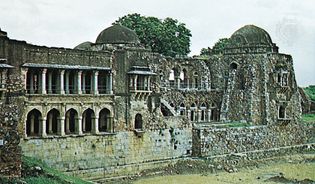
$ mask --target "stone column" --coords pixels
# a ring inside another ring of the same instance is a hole
[[[80,135],[82,135],[83,134],[82,129],[82,117],[78,117],[77,119],[76,117],[76,123],[77,127],[76,125],[77,129],[77,133]]]
[[[68,134],[70,133],[70,113],[67,113],[66,117],[65,118],[65,133]]]
[[[27,93],[27,79],[28,69],[26,68],[24,69],[22,69],[22,75],[24,76],[24,80],[25,90]]]
[[[188,108],[187,113],[188,119],[191,120],[191,110],[189,109]]]
[[[65,93],[68,94],[70,93],[69,88],[69,76],[70,74],[68,70],[66,73],[65,71]]]
[[[86,73],[84,71],[82,74],[82,94],[86,94],[86,89],[85,91],[86,86],[85,88],[86,79],[85,81],[86,77]]]
[[[189,89],[190,88],[189,79],[188,77],[187,79],[186,82],[187,80],[186,88]]]
[[[208,109],[208,116],[207,119],[209,123],[211,120],[211,109]]]
[[[96,116],[92,119],[94,120],[93,123],[94,121],[93,126],[93,133],[98,134],[99,132],[99,118],[100,117]]]
[[[31,120],[30,125],[30,135],[34,135],[35,126],[34,128],[35,124],[35,116],[32,114],[30,118],[30,122]]]
[[[61,70],[60,73],[60,87],[59,85],[60,89],[60,94],[65,94],[64,87],[64,76],[65,70]]]
[[[138,90],[137,89],[137,75],[135,75],[134,78],[134,91]]]
[[[99,94],[98,89],[98,71],[94,71],[93,74],[93,89],[94,95],[98,95]]]
[[[43,118],[39,121],[41,121],[41,135],[42,137],[46,137],[47,136],[46,129],[46,118]]]
[[[82,94],[81,83],[81,81],[82,71],[78,71],[77,76],[77,92],[78,94]]]
[[[199,113],[197,114],[198,118],[198,122],[201,122],[201,116],[202,114],[200,109],[196,111]]]
[[[82,121],[82,132],[85,132],[86,128],[86,118],[87,117],[83,116]]]
[[[50,72],[48,72],[48,94],[52,94],[52,71]]]
[[[175,86],[178,88],[176,89],[180,89],[180,78],[181,77],[177,76],[175,78]]]
[[[152,90],[151,89],[150,85],[151,83],[151,76],[148,77],[148,82],[147,87],[148,85],[148,91]]]
[[[32,73],[30,73],[30,94],[34,94],[34,74]]]
[[[46,94],[46,77],[47,69],[43,69],[41,72],[41,94]]]
[[[109,74],[109,93],[112,94],[113,94],[113,87],[112,89],[113,82],[112,77],[113,79],[112,75],[113,75],[111,71]]]
[[[64,117],[60,117],[58,120],[60,126],[59,129],[59,134],[62,136],[66,135],[65,134],[65,118]]]
[[[51,112],[48,116],[48,134],[52,134],[53,133],[52,129],[53,119],[53,115]]]

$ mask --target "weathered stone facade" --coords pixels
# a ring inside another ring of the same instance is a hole
[[[127,28],[119,25],[113,25],[100,33],[95,43],[85,42],[72,49],[58,48],[31,45],[25,42],[9,39],[6,34],[0,34],[0,52],[1,64],[12,65],[10,72],[5,74],[6,78],[16,80],[12,83],[6,83],[14,86],[16,98],[20,101],[11,104],[16,105],[18,126],[13,128],[20,132],[23,154],[40,158],[50,165],[64,171],[91,178],[111,176],[138,172],[144,168],[141,164],[151,167],[158,167],[154,163],[191,155],[193,150],[192,140],[193,126],[200,124],[209,124],[245,122],[255,125],[277,126],[297,123],[301,113],[300,98],[296,84],[291,56],[278,53],[278,49],[266,31],[253,25],[244,26],[231,36],[229,45],[224,50],[211,52],[208,59],[190,58],[172,58],[163,56],[141,46],[136,34]],[[7,97],[9,93],[2,93],[2,97]],[[262,128],[263,132],[269,128]]]

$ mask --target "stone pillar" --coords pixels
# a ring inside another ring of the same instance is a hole
[[[53,132],[52,128],[53,120],[53,115],[51,112],[48,116],[48,134],[52,134]]]
[[[86,74],[84,71],[82,74],[82,94],[86,94],[86,89],[85,91],[86,86],[85,88],[86,78]]]
[[[66,117],[65,118],[65,133],[68,134],[70,133],[70,113],[67,113]]]
[[[211,109],[208,109],[208,116],[207,119],[209,123],[211,120]]]
[[[189,109],[188,108],[187,113],[188,119],[191,120],[191,110]]]
[[[77,76],[77,92],[78,94],[82,94],[81,83],[81,81],[82,71],[78,71]]]
[[[77,119],[76,117],[76,123],[77,127],[76,125],[77,129],[77,133],[80,135],[82,135],[83,134],[82,129],[82,117],[78,117]]]
[[[94,95],[98,95],[99,94],[98,89],[98,71],[94,71],[93,74],[93,89]]]
[[[64,76],[65,70],[61,70],[60,73],[60,87],[59,85],[60,89],[60,94],[65,94],[64,87]]]
[[[148,82],[147,87],[148,85],[148,91],[152,90],[151,89],[150,85],[151,83],[151,76],[148,77]]]
[[[32,73],[30,73],[30,94],[34,94],[34,74]]]
[[[82,132],[85,132],[86,128],[86,118],[87,117],[83,116],[82,121]]]
[[[50,72],[48,72],[48,94],[52,94],[52,71]]]
[[[113,89],[112,84],[113,86],[113,82],[112,77],[113,79],[112,75],[113,75],[111,71],[110,70],[109,77],[109,93],[112,94],[113,94]]]
[[[177,76],[175,78],[175,86],[178,88],[176,89],[180,89],[180,78],[181,77]]]
[[[41,89],[40,87],[41,91],[41,94],[46,94],[46,77],[47,69],[43,69],[41,72]]]
[[[59,134],[62,136],[66,135],[65,134],[65,118],[64,117],[60,117],[58,120],[60,126],[59,129]]]
[[[189,89],[190,87],[189,78],[187,78],[186,82],[187,80],[186,88]]]
[[[25,90],[27,93],[27,79],[28,69],[26,68],[24,69],[22,69],[22,75],[24,76],[24,80]]]
[[[34,135],[34,134],[35,126],[34,128],[35,124],[35,117],[33,113],[30,118],[30,135]]]
[[[93,123],[94,121],[93,125],[92,129],[93,127],[93,133],[98,134],[99,132],[99,117],[97,116],[96,115],[93,119]]]
[[[137,75],[135,75],[134,78],[134,91],[138,90],[137,89]]]
[[[201,122],[201,117],[202,113],[200,109],[196,111],[199,113],[197,114],[198,118],[198,122]]]
[[[41,135],[42,137],[46,137],[47,136],[46,129],[46,118],[43,118],[39,121],[41,121],[40,125],[41,123],[41,130],[40,128],[41,132]]]
[[[70,93],[69,88],[69,76],[70,74],[68,70],[66,73],[65,71],[65,93],[68,94]]]

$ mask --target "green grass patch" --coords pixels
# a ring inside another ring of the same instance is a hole
[[[34,158],[23,156],[22,159],[22,178],[18,179],[14,179],[8,180],[10,179],[2,178],[0,176],[0,183],[13,184],[26,184],[24,183],[31,184],[91,184],[91,183],[75,177],[66,175],[61,172],[51,168],[44,163]]]

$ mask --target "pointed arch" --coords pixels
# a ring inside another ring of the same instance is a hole
[[[65,115],[65,133],[68,134],[73,134],[77,131],[78,127],[78,112],[74,109],[72,108],[68,110]]]
[[[110,114],[111,114],[110,110],[106,108],[103,108],[99,113],[99,132],[109,132],[113,131],[112,128],[112,119]]]
[[[57,109],[53,108],[55,109],[51,109],[47,114],[46,123],[46,134],[49,135],[56,135],[58,132],[60,125],[60,113]]]
[[[89,108],[85,110],[82,115],[82,131],[85,133],[90,133],[92,130],[92,126],[95,122],[95,114],[93,110]]]
[[[40,121],[42,118],[42,114],[39,110],[35,109],[33,109],[27,114],[26,127],[26,136],[39,136],[40,132]]]

